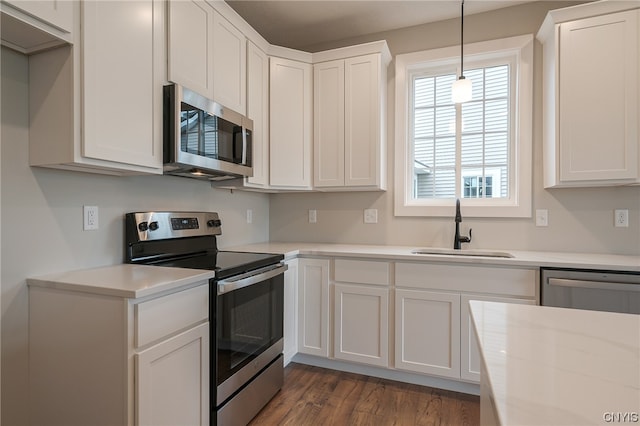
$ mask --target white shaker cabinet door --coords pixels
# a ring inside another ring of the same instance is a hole
[[[83,132],[82,155],[86,157],[160,169],[162,165],[162,85],[165,68],[161,61],[164,44],[164,3],[159,0],[142,0],[129,2],[101,1],[87,1],[82,4],[83,116]]]
[[[186,87],[210,99],[214,97],[213,63],[213,43],[214,9],[203,0],[167,1],[168,13],[168,80]]]
[[[325,357],[329,357],[329,260],[323,259],[304,259],[299,259],[298,286],[298,352]]]
[[[335,284],[334,313],[334,346],[335,358],[383,367],[388,367],[389,337],[389,287],[360,286],[356,285]]]
[[[302,189],[311,189],[312,145],[312,68],[311,64],[271,56],[270,61],[270,186],[275,187]]]
[[[345,102],[344,87],[345,83],[344,68],[345,60],[337,60],[314,65],[314,187],[339,187],[344,186],[345,180],[345,136],[344,132],[345,126]]]
[[[247,45],[247,115],[253,122],[252,145],[252,156],[253,176],[246,178],[249,186],[266,187],[269,183],[269,58],[263,51],[252,42],[248,40]]]
[[[195,425],[208,426],[210,413],[209,383],[209,323],[204,323],[139,353],[136,357],[138,380],[136,385],[137,415],[137,426],[175,425]]]
[[[444,293],[428,291],[397,289],[395,296],[396,304],[395,308],[396,324],[395,368],[453,378],[460,378],[460,295],[453,293]]]
[[[214,60],[213,64],[214,86],[214,93],[213,100],[241,114],[246,115],[246,38],[241,32],[222,16],[218,12],[214,12],[213,49]]]
[[[638,87],[640,79],[638,66],[639,44],[638,9],[569,22],[560,24],[558,67],[559,81],[559,118],[558,122],[560,169],[560,181],[567,183],[584,181],[604,184],[612,180],[637,180],[639,168],[639,102]]]

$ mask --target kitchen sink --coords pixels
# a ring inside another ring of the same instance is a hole
[[[465,256],[491,257],[496,258],[513,258],[514,256],[510,253],[502,251],[497,251],[477,249],[470,249],[462,250],[443,248],[421,248],[419,249],[412,250],[411,254],[426,255],[442,255]]]

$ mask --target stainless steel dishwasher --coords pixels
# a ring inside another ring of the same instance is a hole
[[[543,306],[550,306],[612,312],[640,314],[640,272],[629,272],[586,270],[541,268],[541,300]]]

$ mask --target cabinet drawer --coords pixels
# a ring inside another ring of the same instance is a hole
[[[201,322],[208,319],[209,311],[209,283],[141,303],[135,305],[135,346],[140,347]]]
[[[417,288],[446,290],[460,292],[497,294],[530,298],[536,297],[536,289],[538,281],[538,272],[534,269],[525,269],[481,266],[406,263],[397,263],[395,272],[396,286]]]
[[[389,262],[387,262],[352,260],[336,259],[334,265],[334,277],[336,282],[344,282],[368,284],[381,285],[389,285]]]

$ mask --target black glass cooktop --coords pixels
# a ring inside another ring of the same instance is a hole
[[[182,258],[155,263],[156,265],[163,266],[186,268],[214,270],[216,273],[216,279],[222,279],[278,263],[284,259],[284,255],[280,254],[239,252],[227,251],[219,251],[217,252],[209,252]]]

